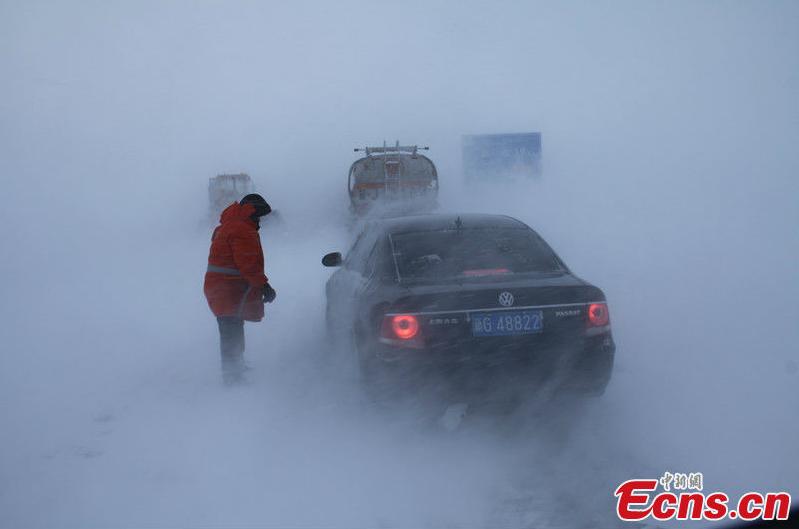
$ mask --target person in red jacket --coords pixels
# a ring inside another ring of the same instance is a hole
[[[220,224],[213,232],[204,283],[204,292],[210,308],[217,318],[220,335],[220,347],[224,381],[228,383],[240,381],[245,368],[243,356],[245,347],[244,336],[244,321],[262,321],[264,314],[264,303],[271,303],[277,296],[264,272],[264,258],[259,236],[260,218],[272,212],[269,205],[258,193],[245,196],[239,203],[233,203],[224,210],[220,218]]]

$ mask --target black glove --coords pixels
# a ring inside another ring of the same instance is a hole
[[[276,297],[276,292],[267,282],[263,288],[263,303],[270,303],[274,301]]]

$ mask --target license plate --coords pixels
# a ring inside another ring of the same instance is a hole
[[[534,311],[501,311],[478,313],[471,314],[473,336],[502,336],[519,335],[539,333],[543,331],[543,314],[541,310]]]

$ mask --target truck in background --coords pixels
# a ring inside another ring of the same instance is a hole
[[[255,192],[255,187],[249,175],[245,173],[239,173],[235,174],[220,174],[209,179],[208,191],[209,199],[209,216],[212,222],[216,222],[224,209],[232,203],[238,201],[246,195]]]
[[[438,174],[435,166],[429,158],[419,153],[420,150],[429,150],[429,147],[401,146],[398,141],[394,146],[373,147],[355,148],[354,152],[364,152],[365,156],[355,161],[350,167],[348,179],[348,191],[350,199],[351,209],[356,215],[363,215],[377,207],[397,213],[406,213],[430,211],[435,207],[438,190]]]

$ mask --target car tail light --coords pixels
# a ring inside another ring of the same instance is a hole
[[[411,340],[419,335],[419,323],[416,316],[407,314],[400,314],[398,315],[389,315],[385,317],[381,334],[385,338],[396,340]]]
[[[395,338],[399,338],[401,340],[409,340],[416,337],[419,332],[419,320],[414,316],[410,314],[398,314],[394,316],[390,316],[391,320],[391,331]]]
[[[588,310],[588,322],[590,327],[601,327],[609,325],[609,315],[608,308],[606,303],[594,303],[589,305]]]

